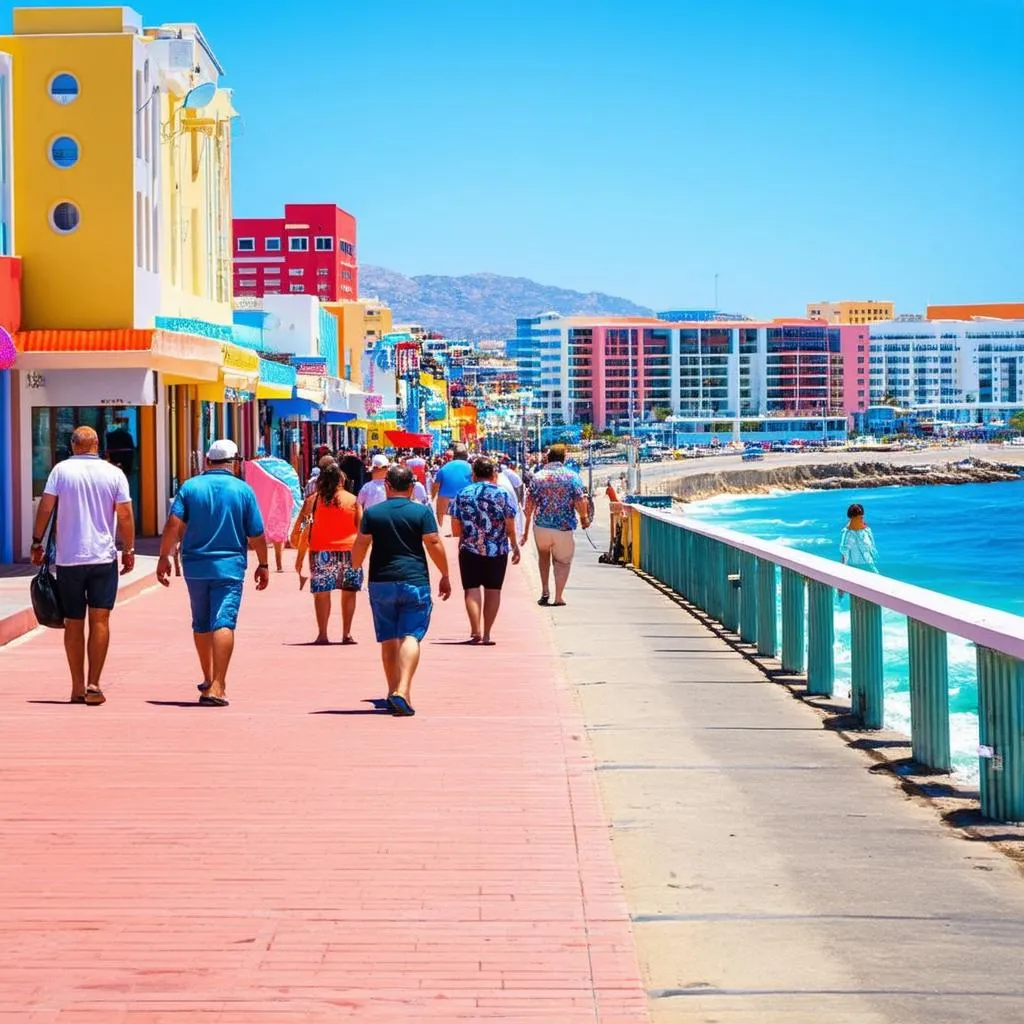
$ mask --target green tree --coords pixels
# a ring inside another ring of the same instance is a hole
[[[1024,410],[1022,410],[1014,413],[1010,418],[1009,425],[1015,430],[1024,433]]]
[[[671,414],[671,410],[669,408],[661,407],[654,407],[651,411],[656,422],[665,422]]]

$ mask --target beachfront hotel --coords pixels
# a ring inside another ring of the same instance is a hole
[[[821,437],[823,417],[843,421],[829,430],[845,433],[845,424],[853,414],[868,407],[868,330],[862,325],[828,325],[807,320],[673,322],[650,318],[608,317],[564,317],[552,313],[517,321],[517,337],[509,342],[509,355],[516,360],[523,386],[532,390],[532,407],[550,423],[591,423],[595,429],[624,429],[672,418],[680,433],[702,435],[711,432],[797,436],[810,431]]]
[[[892,321],[870,325],[870,404],[894,406],[915,414],[916,418],[955,424],[1006,424],[1012,414],[1024,408],[1024,319],[995,319],[972,313],[979,319],[939,319],[909,322]],[[973,307],[930,307],[928,312],[970,311]]]

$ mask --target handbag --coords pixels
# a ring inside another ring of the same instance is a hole
[[[319,497],[315,497],[309,512],[304,515],[300,512],[292,528],[289,538],[289,545],[294,549],[298,549],[300,545],[309,548],[313,520]]]
[[[362,588],[364,576],[362,567],[356,568],[349,566],[345,566],[342,571],[341,580],[341,590],[345,591],[356,592],[360,591]]]
[[[30,595],[33,611],[39,624],[47,628],[63,629],[65,625],[65,616],[57,586],[57,581],[51,570],[55,560],[55,529],[57,509],[55,504],[48,523],[43,562],[30,584]]]

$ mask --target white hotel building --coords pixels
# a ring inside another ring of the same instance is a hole
[[[891,321],[870,323],[870,396],[872,405],[891,404],[915,412],[918,416],[951,423],[975,423],[1006,422],[1011,414],[1024,408],[1024,320],[977,319],[957,321]]]

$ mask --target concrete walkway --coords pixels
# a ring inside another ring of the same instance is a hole
[[[820,715],[795,700],[667,597],[628,570],[600,564],[584,539],[578,550],[565,608],[547,613],[563,663],[583,711],[636,931],[655,1024],[971,1024],[1024,1020],[1024,885],[1015,865],[989,845],[942,826],[933,810],[903,795],[890,777],[871,772],[872,762],[823,727]]]
[[[494,648],[468,648],[461,599],[438,608],[417,685],[415,719],[397,719],[374,708],[383,687],[367,606],[361,602],[356,622],[357,647],[305,645],[314,633],[311,597],[298,591],[294,575],[273,576],[267,593],[246,593],[228,709],[199,708],[184,587],[148,590],[115,610],[104,707],[69,706],[60,634],[39,632],[0,649],[0,837],[0,1022],[287,1024],[302,1021],[487,1021],[557,1024],[640,1024],[648,1019],[631,930],[583,730],[524,573],[512,570]]]

